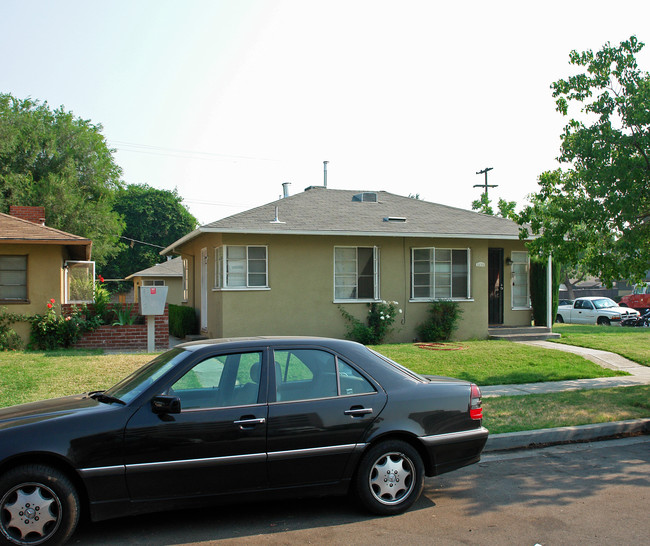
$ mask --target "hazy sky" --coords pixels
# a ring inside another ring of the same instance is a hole
[[[76,115],[102,125],[127,183],[145,183],[158,188],[177,189],[192,213],[204,224],[278,198],[286,181],[292,194],[323,182],[323,161],[328,159],[328,187],[337,189],[384,190],[403,195],[418,194],[426,200],[468,209],[481,192],[472,185],[484,182],[476,172],[490,166],[489,183],[498,185],[489,195],[523,203],[527,194],[536,191],[538,174],[557,167],[559,136],[566,121],[556,112],[549,85],[573,71],[567,61],[570,50],[599,49],[607,41],[616,44],[634,34],[648,45],[638,57],[641,68],[650,69],[650,1],[555,0],[542,2],[470,1],[465,2],[352,0],[163,0],[59,1],[0,0],[0,92],[47,101],[53,108],[62,105]]]

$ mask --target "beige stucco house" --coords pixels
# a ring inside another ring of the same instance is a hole
[[[134,300],[137,304],[140,286],[168,286],[167,301],[168,304],[180,305],[183,301],[183,261],[181,257],[174,258],[127,276],[125,280],[132,280],[134,287]]]
[[[90,262],[92,242],[88,239],[61,231],[44,225],[44,211],[42,207],[17,207],[11,206],[10,215],[0,213],[0,306],[6,307],[9,312],[19,314],[29,314],[44,313],[48,302],[54,298],[58,310],[60,304],[71,300],[71,294],[69,290],[72,270],[88,278],[88,283],[91,287],[94,276],[93,264]],[[29,324],[20,322],[12,326],[25,342],[29,340]],[[92,291],[89,298],[92,302]]]
[[[529,258],[514,221],[383,192],[367,192],[327,189],[320,186],[200,227],[162,251],[163,255],[179,254],[183,263],[183,301],[198,311],[202,333],[210,337],[265,335],[310,335],[345,337],[346,327],[339,306],[362,320],[368,312],[367,303],[378,300],[398,301],[402,312],[388,341],[409,342],[415,339],[417,326],[425,320],[429,303],[436,299],[450,299],[460,302],[463,312],[457,339],[487,338],[489,325],[530,326]]]

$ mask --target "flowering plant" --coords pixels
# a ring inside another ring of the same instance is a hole
[[[397,306],[399,305],[397,301],[383,301],[367,303],[369,308],[367,319],[367,323],[365,324],[340,306],[339,309],[342,315],[347,322],[347,338],[367,345],[380,344],[384,339],[392,330],[392,326],[397,316],[403,312]]]
[[[70,346],[76,343],[84,332],[96,329],[99,325],[97,320],[86,318],[87,309],[83,308],[73,307],[69,315],[65,316],[56,314],[55,299],[50,299],[46,305],[47,309],[45,315],[37,314],[26,317],[31,326],[29,349],[43,349],[48,350]]]

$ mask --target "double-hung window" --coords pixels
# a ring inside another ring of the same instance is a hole
[[[215,287],[225,289],[245,289],[268,288],[268,254],[266,246],[239,246],[229,245],[216,248]]]
[[[379,300],[379,251],[377,247],[335,247],[334,252],[334,300]]]
[[[411,299],[416,300],[463,299],[470,299],[470,249],[450,249],[429,247],[431,248],[413,248],[411,254]]]
[[[512,309],[530,309],[529,274],[529,256],[527,252],[523,251],[514,251],[511,253],[512,267],[511,275],[512,279]]]
[[[9,302],[22,302],[27,300],[27,255],[2,255],[0,258],[0,301]]]

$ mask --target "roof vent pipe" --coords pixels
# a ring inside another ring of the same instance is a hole
[[[289,191],[288,186],[292,183],[288,182],[284,182],[283,184],[282,182],[283,190],[283,198],[285,198],[289,197]]]
[[[327,188],[327,164],[330,162],[328,161],[323,161],[324,167],[324,188]]]

